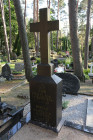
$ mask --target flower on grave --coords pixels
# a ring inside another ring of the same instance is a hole
[[[57,70],[55,68],[54,73],[57,73]]]

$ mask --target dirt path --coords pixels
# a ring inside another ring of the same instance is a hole
[[[1,83],[0,84],[0,96],[2,100],[3,101],[9,104],[11,104],[17,106],[25,106],[29,101],[29,84],[27,83],[23,85],[21,85],[21,84],[25,82],[22,80],[15,80],[13,81],[8,81]],[[19,87],[16,86],[18,86],[20,85],[22,86]],[[15,86],[16,87],[18,87],[16,89]]]
[[[3,101],[4,101],[10,104],[17,106],[23,106],[29,102],[30,101],[29,92],[29,84],[27,83],[21,86],[10,91],[9,90],[14,87],[19,85],[24,81],[22,80],[12,80],[14,81],[10,81],[0,82],[0,96],[2,100]],[[77,92],[82,93],[91,94],[89,93],[93,94],[93,85],[91,80],[86,80],[86,81],[85,83],[81,83],[81,86],[79,91]]]
[[[90,80],[86,80],[85,83],[83,82],[80,83],[80,90],[77,92],[82,93],[83,93],[87,94],[85,93],[89,94],[93,94],[93,86],[91,78]]]
[[[59,134],[58,135],[55,133],[49,130],[42,128],[39,127],[32,124],[27,124],[29,125],[26,125],[15,134],[10,140],[93,140],[93,135],[88,134],[77,130],[66,127],[63,126]]]

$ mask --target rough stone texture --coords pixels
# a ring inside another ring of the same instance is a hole
[[[69,73],[56,73],[56,75],[60,77],[60,79],[61,77],[63,81],[62,88],[63,86],[62,91],[63,93],[72,94],[76,94],[78,91],[80,87],[80,82],[78,78],[76,76]]]
[[[11,80],[12,78],[11,70],[9,65],[7,64],[5,64],[2,68],[2,76],[8,80]]]

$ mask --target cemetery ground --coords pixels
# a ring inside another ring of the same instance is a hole
[[[93,135],[82,132],[74,129],[63,126],[59,134],[58,135],[55,133],[49,130],[47,130],[31,124],[27,124],[21,128],[11,139],[12,140],[16,140],[17,137],[17,140],[31,140],[29,139],[34,140],[69,140],[67,139],[72,140],[91,140],[93,139]],[[63,122],[66,120],[72,121],[76,123],[84,125],[85,120],[86,116],[86,110],[87,98],[93,99],[93,95],[92,97],[93,91],[93,85],[91,81],[92,80],[86,80],[86,81],[84,84],[82,81],[80,90],[78,92],[82,94],[88,94],[92,96],[81,95],[75,96],[77,95],[66,95],[66,97],[62,97],[63,99],[63,101],[69,101],[68,107],[64,110],[62,112],[62,116]],[[4,101],[7,103],[17,106],[24,106],[24,112],[30,111],[29,110],[29,104],[30,100],[29,93],[29,85],[27,81],[21,80],[14,80],[12,81],[4,81],[0,83],[0,95],[2,99],[2,101]]]

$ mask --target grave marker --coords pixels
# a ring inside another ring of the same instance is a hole
[[[50,55],[49,36],[49,32],[55,30],[59,30],[59,21],[48,21],[49,19],[49,13],[50,13],[49,9],[45,8],[46,9],[40,9],[40,22],[36,23],[31,23],[30,26],[30,31],[33,32],[40,32],[40,44],[41,60],[41,64],[38,65],[37,70],[37,76],[30,80],[30,94],[31,112],[31,122],[35,124],[40,126],[45,127],[54,131],[58,133],[62,126],[62,86],[62,79],[57,76],[53,74],[53,64],[50,63]]]
[[[7,64],[5,64],[2,68],[2,76],[8,80],[11,80],[13,78],[11,72],[10,66]]]
[[[24,63],[16,63],[15,65],[15,69],[16,71],[20,71],[24,70]]]

